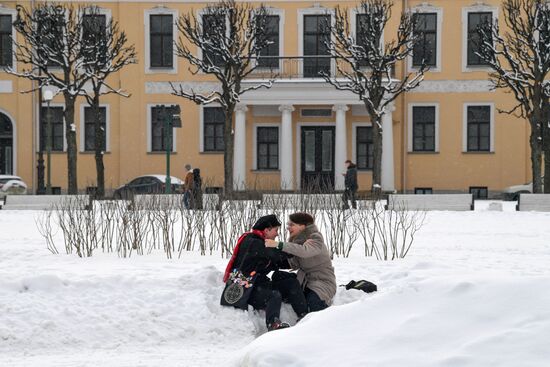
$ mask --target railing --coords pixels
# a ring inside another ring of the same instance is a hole
[[[248,77],[248,79],[267,79],[271,78],[286,79],[301,79],[322,78],[322,74],[339,77],[344,75],[343,73],[351,73],[352,69],[350,65],[342,59],[327,55],[316,55],[312,56],[289,56],[285,57],[271,56],[260,57],[254,61],[258,64],[256,68]],[[391,71],[391,76],[396,75],[394,66]],[[365,70],[369,69],[365,66]]]

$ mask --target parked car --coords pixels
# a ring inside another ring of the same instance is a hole
[[[128,183],[117,188],[114,192],[113,199],[131,199],[136,194],[160,194],[165,193],[166,175],[144,175],[133,179]],[[176,193],[181,192],[183,185],[183,181],[177,177],[171,176],[171,192]]]
[[[23,180],[20,177],[11,175],[0,175],[0,198],[3,198],[8,195],[25,194],[27,193],[27,186]]]
[[[521,193],[532,193],[533,191],[533,186],[532,182],[530,182],[520,185],[509,186],[503,190],[504,198],[506,200],[518,200]],[[544,185],[542,187],[544,190]],[[544,180],[544,178],[541,179]]]

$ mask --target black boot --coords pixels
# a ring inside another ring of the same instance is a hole
[[[274,318],[273,322],[267,324],[267,330],[270,331],[291,327],[290,326],[289,324],[285,322],[281,322],[281,321],[278,317]]]

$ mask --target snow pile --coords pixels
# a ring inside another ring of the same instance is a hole
[[[546,346],[550,336],[550,214],[514,212],[512,203],[502,203],[502,212],[487,202],[476,206],[476,212],[430,212],[408,258],[392,262],[381,262],[362,256],[363,249],[355,247],[349,259],[334,259],[338,285],[352,280],[366,279],[378,284],[379,292],[372,294],[339,288],[333,307],[319,313],[311,314],[294,327],[266,334],[263,313],[241,311],[219,306],[222,272],[227,262],[218,255],[202,257],[195,253],[184,253],[181,259],[166,260],[161,253],[120,259],[113,255],[98,254],[86,259],[49,253],[35,226],[33,212],[0,211],[0,367],[53,366],[312,366],[548,366],[550,352]],[[296,317],[286,304],[280,317],[294,325]]]

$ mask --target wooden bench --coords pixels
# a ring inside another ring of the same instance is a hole
[[[65,206],[76,207],[80,209],[85,209],[89,208],[90,202],[90,195],[8,195],[5,199],[4,205],[2,206],[2,210],[42,210],[53,209],[57,207]]]
[[[293,208],[306,210],[315,209],[333,209],[342,208],[343,203],[342,200],[342,194],[334,193],[329,194],[263,194],[260,205],[262,208],[275,209]]]
[[[471,194],[393,194],[388,195],[388,202],[386,206],[386,210],[428,210],[426,211],[435,210],[464,211],[474,210],[474,206],[473,195]]]
[[[521,193],[519,196],[518,203],[516,206],[516,210],[521,211],[531,211],[550,212],[550,194],[527,194]]]

